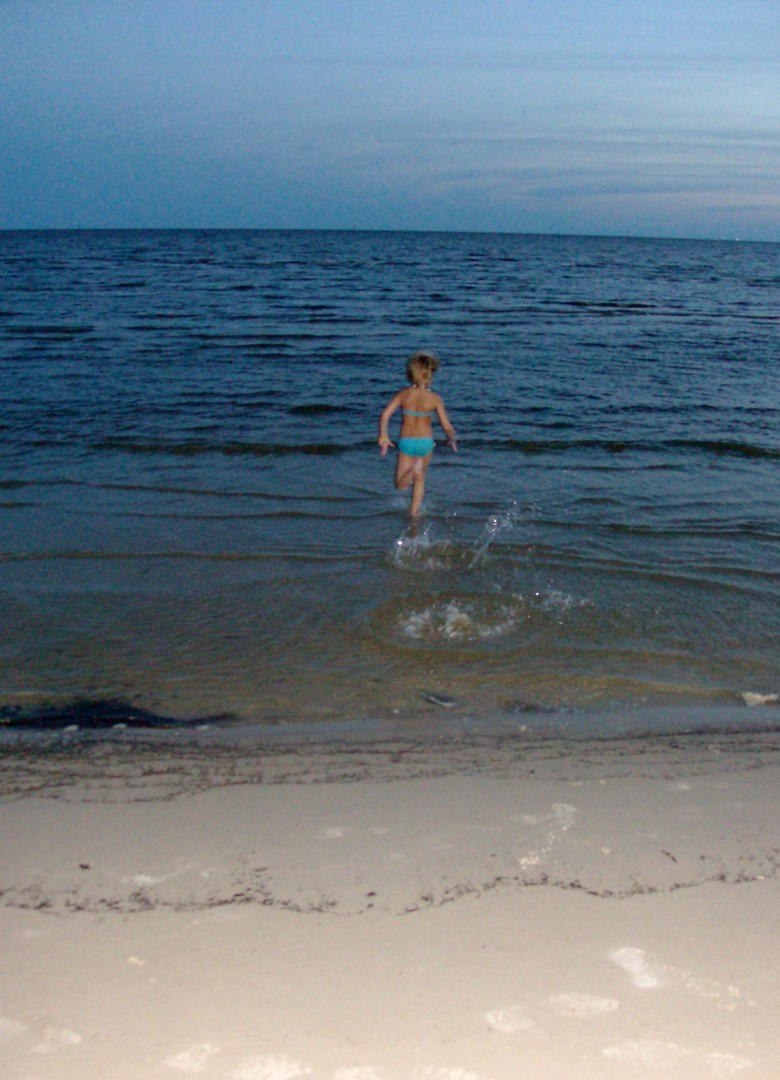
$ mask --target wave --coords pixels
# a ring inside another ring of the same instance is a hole
[[[780,448],[763,446],[731,440],[677,439],[653,441],[647,440],[601,439],[596,438],[582,439],[519,439],[509,438],[502,440],[471,440],[469,445],[513,452],[519,451],[530,455],[534,454],[594,450],[612,454],[633,453],[662,453],[666,451],[687,451],[716,456],[726,456],[753,459],[780,460]]]
[[[29,338],[44,337],[48,339],[70,338],[94,332],[95,326],[90,324],[86,325],[56,324],[42,324],[34,325],[16,324],[5,328],[4,333],[9,338]]]
[[[780,448],[763,447],[751,444],[728,440],[677,440],[669,444],[677,448],[695,450],[699,450],[717,455],[735,456],[749,458],[762,458],[772,460],[780,460]]]
[[[334,405],[322,403],[311,403],[291,407],[287,410],[290,415],[309,416],[313,416],[333,414],[338,414],[343,415],[344,411],[343,406]]]
[[[604,438],[493,438],[476,436],[459,440],[464,453],[479,451],[527,455],[602,454],[617,456],[625,454],[654,455],[658,458],[667,455],[691,455],[762,461],[780,461],[780,447],[764,446],[738,440],[681,438],[667,440]],[[212,454],[227,456],[264,457],[298,455],[336,456],[357,451],[365,452],[376,448],[373,439],[354,440],[346,443],[325,441],[305,442],[250,441],[192,438],[164,439],[117,436],[107,436],[86,443],[87,449],[93,452],[125,453],[135,455],[169,455],[179,457],[194,457]],[[39,449],[52,449],[75,445],[71,438],[39,438],[26,445]],[[305,416],[330,415],[334,408],[326,405],[297,406],[287,412]]]
[[[354,449],[354,445],[331,443],[308,443],[286,444],[279,443],[231,442],[188,440],[172,442],[115,437],[110,437],[91,443],[90,448],[97,451],[118,451],[131,454],[163,454],[188,457],[210,454],[218,454],[226,456],[249,456],[260,457],[298,454],[324,456],[335,456]]]

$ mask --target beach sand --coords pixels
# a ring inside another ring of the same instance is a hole
[[[366,742],[229,739],[207,733],[71,735],[4,743],[0,808],[0,1074],[7,1080],[168,1080],[191,1075],[210,1080],[533,1080],[654,1077],[780,1077],[780,814],[780,735],[770,732],[547,742],[514,735],[417,740],[399,735]]]

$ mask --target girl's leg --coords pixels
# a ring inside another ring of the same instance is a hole
[[[424,495],[426,472],[432,457],[432,453],[423,458],[410,456],[399,452],[397,459],[395,485],[398,490],[406,490],[409,486],[413,485],[411,513],[414,517],[418,514]]]
[[[419,459],[399,452],[397,456],[395,485],[398,490],[405,490],[412,484],[414,477],[415,464]]]
[[[430,453],[427,457],[415,459],[420,467],[415,469],[413,475],[413,489],[411,507],[411,512],[412,516],[417,516],[419,512],[424,496],[426,473],[432,456]]]

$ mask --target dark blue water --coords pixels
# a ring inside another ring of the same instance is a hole
[[[120,699],[179,718],[223,714],[258,722],[397,718],[422,723],[439,708],[421,695],[447,693],[460,719],[513,718],[584,707],[740,703],[745,691],[771,695],[780,689],[780,362],[778,356],[780,249],[777,245],[533,236],[232,231],[0,232],[0,710],[26,710],[83,699]],[[376,446],[378,413],[402,383],[405,358],[419,348],[434,349],[443,360],[436,382],[460,437],[457,456],[440,444],[431,467],[423,517],[414,525]]]

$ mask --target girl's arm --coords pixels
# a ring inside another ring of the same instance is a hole
[[[380,418],[378,443],[382,457],[387,454],[388,448],[395,445],[390,439],[388,433],[388,424],[391,417],[401,406],[402,391],[397,394],[394,397],[382,412]]]
[[[436,405],[436,412],[440,423],[448,439],[448,443],[453,451],[457,452],[457,443],[455,430],[450,421],[442,400],[438,397]]]

